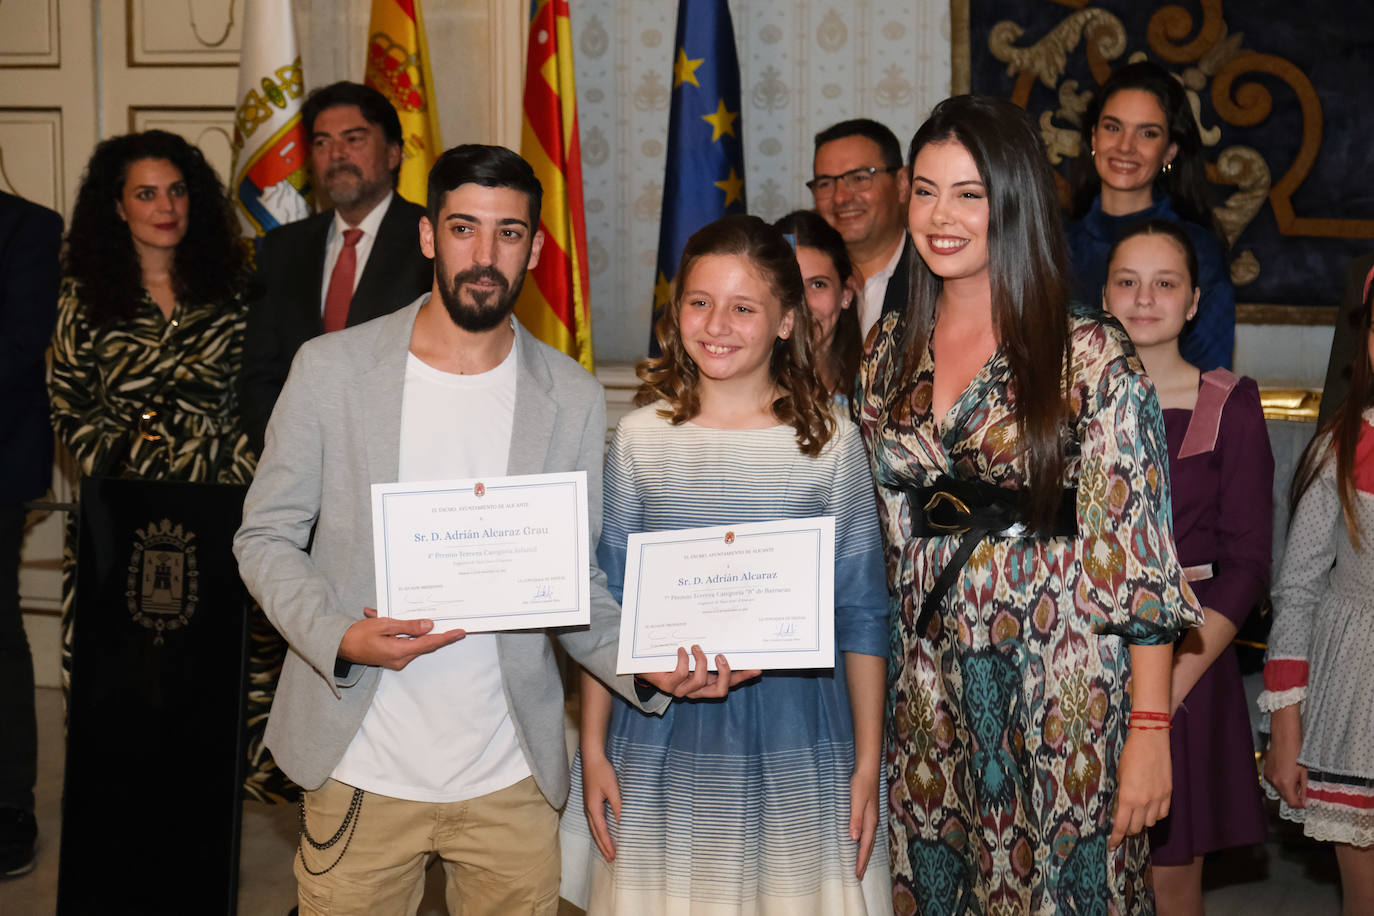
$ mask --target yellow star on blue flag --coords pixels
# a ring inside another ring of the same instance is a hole
[[[674,89],[686,82],[698,87],[700,86],[695,74],[697,68],[703,63],[704,59],[689,59],[684,48],[679,48],[677,60],[674,66]]]
[[[667,277],[660,271],[654,287],[654,306],[655,310],[659,309],[669,303],[671,294],[671,284]]]
[[[658,255],[654,277],[654,318],[666,303],[671,281],[676,275],[683,248],[691,234],[726,214],[747,212],[744,177],[745,171],[742,140],[739,69],[733,27],[726,0],[679,0],[676,37],[673,50],[673,84]],[[651,330],[650,355],[660,352]]]
[[[734,122],[739,116],[739,112],[731,112],[727,110],[724,100],[722,98],[715,113],[702,116],[713,127],[712,142],[717,142],[724,134],[735,136]]]
[[[728,208],[734,201],[743,199],[743,193],[744,179],[736,174],[732,167],[727,178],[721,181],[714,182],[714,185],[725,192],[724,206]]]

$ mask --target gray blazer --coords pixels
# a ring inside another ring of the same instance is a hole
[[[428,293],[401,311],[306,342],[297,354],[266,431],[266,443],[233,546],[243,580],[290,646],[266,730],[266,742],[285,774],[307,789],[317,789],[333,771],[361,724],[377,686],[380,670],[353,664],[344,676],[336,676],[336,654],[345,630],[375,603],[370,484],[397,481],[401,409],[406,360],[413,322]],[[586,470],[593,545],[600,535],[605,408],[602,387],[575,362],[536,340],[517,324],[518,374],[507,474]],[[497,641],[503,685],[518,741],[539,788],[554,807],[562,807],[569,790],[562,689],[548,631],[500,632]],[[637,706],[632,678],[614,676],[620,611],[591,555],[591,627],[555,631],[570,655]],[[662,712],[670,698],[660,695],[646,705],[650,712]],[[452,714],[462,716],[464,697],[455,696]]]

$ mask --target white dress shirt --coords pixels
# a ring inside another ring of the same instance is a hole
[[[878,320],[881,315],[887,287],[900,259],[908,238],[904,233],[890,260],[884,268],[865,280],[864,297],[859,314],[861,335],[865,340],[870,329]]]
[[[320,310],[322,316],[332,274],[343,246],[343,231],[352,228],[361,229],[363,233],[356,246],[356,266],[352,285],[355,291],[364,270],[382,221],[395,195],[393,190],[362,219],[357,226],[350,226],[340,215],[336,208],[327,238],[320,298]]]

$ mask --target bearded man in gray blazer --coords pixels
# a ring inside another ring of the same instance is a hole
[[[420,221],[420,248],[436,263],[432,291],[399,312],[306,342],[299,351],[267,428],[265,447],[234,544],[243,580],[290,645],[265,738],[281,768],[305,789],[302,844],[295,863],[301,913],[415,912],[428,859],[435,852],[445,861],[449,897],[466,913],[556,913],[559,881],[557,815],[570,789],[560,682],[548,631],[465,634],[460,630],[436,633],[431,622],[376,617],[370,487],[374,483],[583,470],[587,475],[592,544],[599,537],[605,409],[600,385],[575,362],[532,338],[511,317],[525,272],[537,263],[544,240],[538,228],[542,188],[527,162],[505,148],[469,145],[446,151],[430,172],[427,216]],[[620,612],[591,556],[591,625],[555,634],[570,654],[613,689],[649,712],[660,712],[674,696],[719,696],[750,672],[710,674],[699,648],[693,673],[682,650],[677,670],[645,677],[651,687],[614,674]]]

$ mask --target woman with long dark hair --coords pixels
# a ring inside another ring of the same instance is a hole
[[[1171,646],[1179,628],[1202,620],[1171,543],[1164,430],[1158,402],[1121,328],[1093,311],[1069,308],[1068,259],[1050,171],[1036,132],[1021,110],[999,100],[963,95],[940,103],[911,140],[909,229],[916,249],[906,316],[884,315],[860,378],[860,420],[878,486],[894,630],[889,672],[887,754],[894,902],[899,913],[1149,911],[1147,826],[1166,814],[1170,795],[1168,731]]]
[[[84,475],[209,483],[247,484],[257,463],[241,426],[236,394],[246,313],[242,295],[246,283],[244,252],[223,185],[198,148],[173,133],[155,130],[110,138],[97,145],[82,179],[67,238],[50,388],[54,426]],[[289,791],[260,741],[283,644],[259,611],[254,618],[249,709],[250,761],[246,789],[256,797],[279,796]],[[63,575],[63,680],[70,677],[71,616],[75,579],[76,527],[69,523]]]
[[[1142,61],[1119,68],[1095,93],[1083,119],[1079,157],[1073,167],[1072,221],[1067,231],[1075,278],[1074,295],[1083,304],[1097,306],[1106,277],[1108,252],[1127,227],[1148,219],[1167,219],[1181,223],[1199,257],[1198,283],[1203,292],[1198,320],[1181,343],[1183,358],[1205,371],[1232,365],[1235,330],[1235,300],[1226,257],[1213,220],[1200,131],[1182,85],[1158,64]]]

